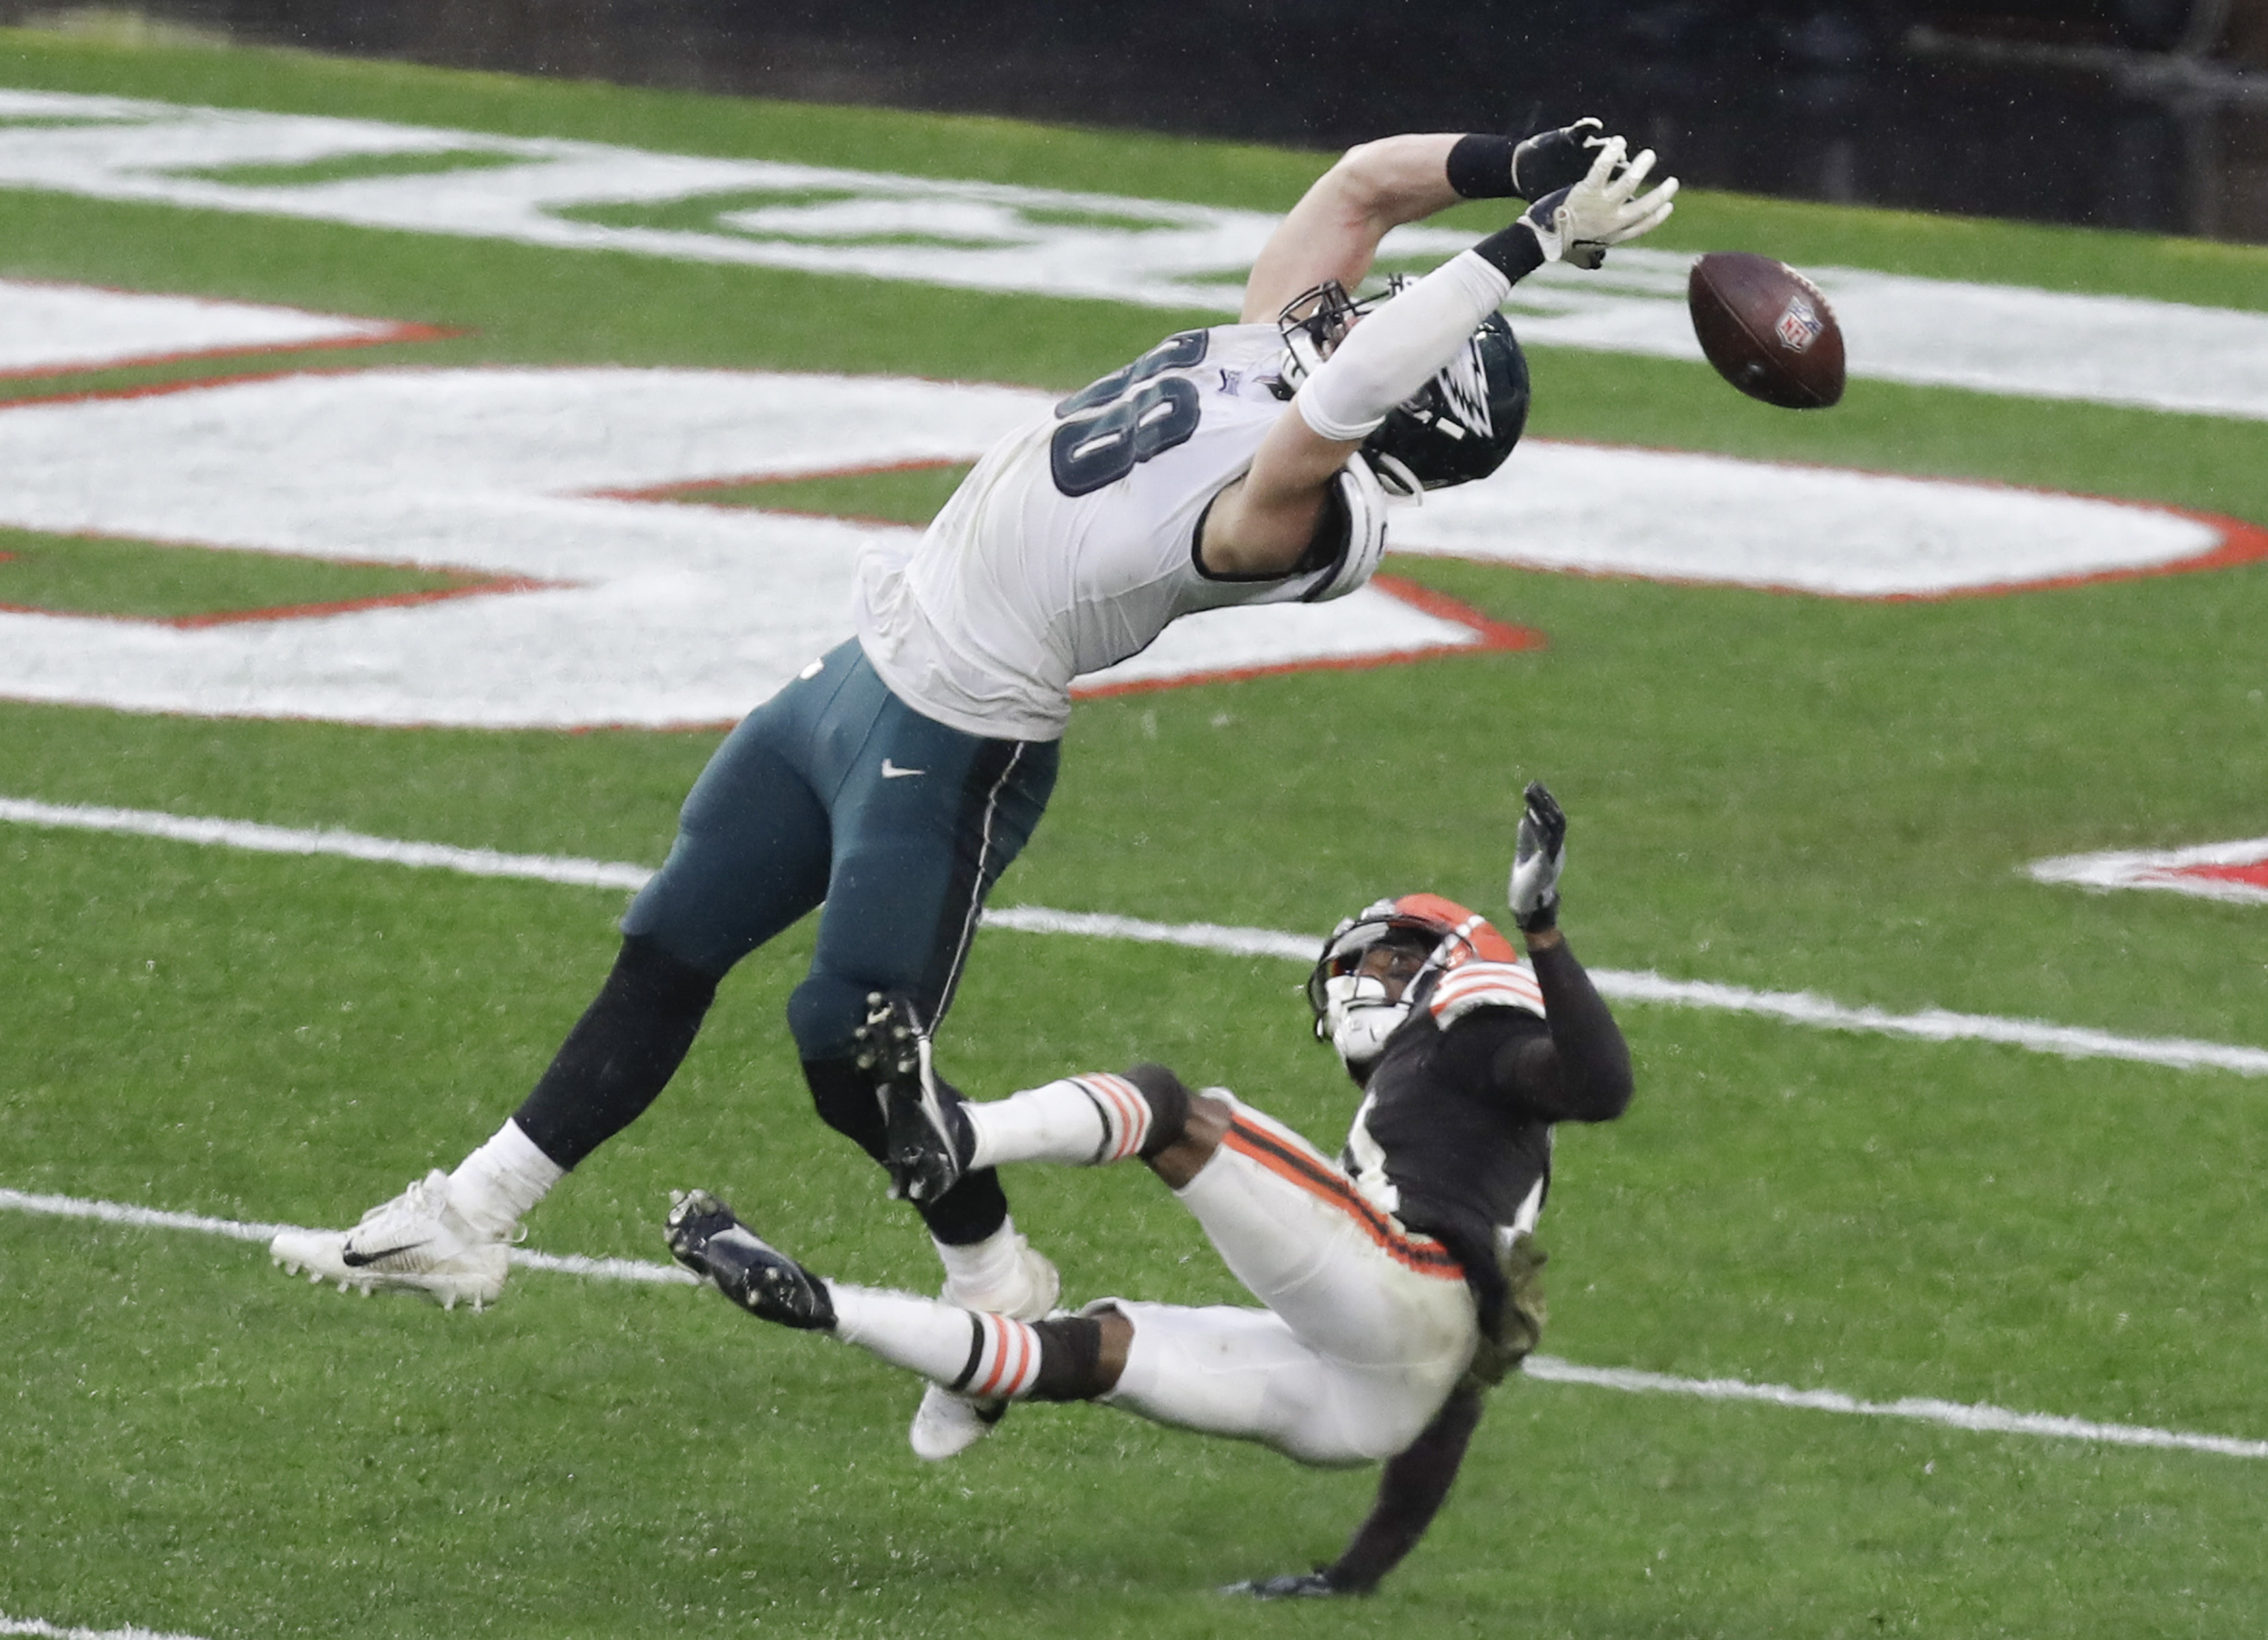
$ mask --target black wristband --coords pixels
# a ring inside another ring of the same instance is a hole
[[[1535,229],[1524,220],[1517,221],[1472,247],[1476,254],[1498,269],[1513,284],[1543,265],[1546,259]]]
[[[1447,180],[1455,193],[1464,199],[1513,197],[1517,193],[1513,181],[1513,140],[1507,136],[1472,133],[1461,137],[1452,149],[1446,163]]]

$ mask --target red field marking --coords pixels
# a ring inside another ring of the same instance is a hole
[[[2268,891],[2268,860],[2250,864],[2220,865],[2198,865],[2174,869],[2169,875],[2209,881],[2242,884]]]
[[[457,339],[471,333],[468,331],[403,322],[373,334],[290,342],[236,345],[11,370],[0,370],[0,382],[40,380],[225,357],[288,355],[357,349],[401,342]]]
[[[2034,863],[2026,870],[2037,881],[2073,885],[2098,891],[2128,889],[2169,891],[2231,903],[2268,906],[2268,837],[2164,850],[2129,850],[2059,857]]]
[[[0,367],[0,383],[36,381],[232,357],[291,356],[416,342],[450,340],[471,334],[465,330],[411,321],[378,320],[273,303],[244,303],[227,298],[207,298],[174,292],[153,293],[104,284],[64,281],[15,280],[10,283],[70,290],[92,290],[125,297],[162,296],[188,301],[210,300],[239,308],[259,308],[328,321],[369,327],[363,334],[270,342],[247,342],[13,368]]]

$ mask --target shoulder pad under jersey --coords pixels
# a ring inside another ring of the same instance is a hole
[[[1434,989],[1426,1004],[1440,1028],[1445,1031],[1469,1013],[1491,1006],[1521,1009],[1540,1019],[1547,1016],[1541,988],[1533,971],[1523,964],[1484,961],[1467,963],[1449,972]]]
[[[1359,453],[1349,458],[1333,481],[1346,515],[1348,534],[1344,552],[1329,568],[1318,573],[1300,594],[1302,602],[1325,602],[1344,597],[1367,583],[1377,570],[1385,549],[1388,514],[1386,493],[1367,461]]]

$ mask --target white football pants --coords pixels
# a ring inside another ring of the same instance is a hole
[[[1193,1213],[1233,1274],[1268,1308],[1190,1307],[1112,1299],[1134,1328],[1125,1372],[1104,1401],[1165,1424],[1259,1441],[1303,1463],[1340,1467],[1381,1460],[1404,1450],[1432,1419],[1470,1362],[1477,1339],[1475,1304],[1458,1264],[1437,1241],[1410,1233],[1363,1197],[1342,1169],[1288,1128],[1241,1104],[1223,1146],[1178,1196]]]

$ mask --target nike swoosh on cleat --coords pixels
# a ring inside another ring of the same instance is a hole
[[[342,1262],[350,1268],[363,1268],[425,1246],[426,1242],[421,1241],[416,1243],[404,1244],[374,1252],[364,1253],[350,1248],[342,1249],[341,1253]]]
[[[921,776],[926,773],[924,769],[903,768],[895,765],[889,758],[886,757],[881,767],[881,776],[886,779],[891,779]]]

